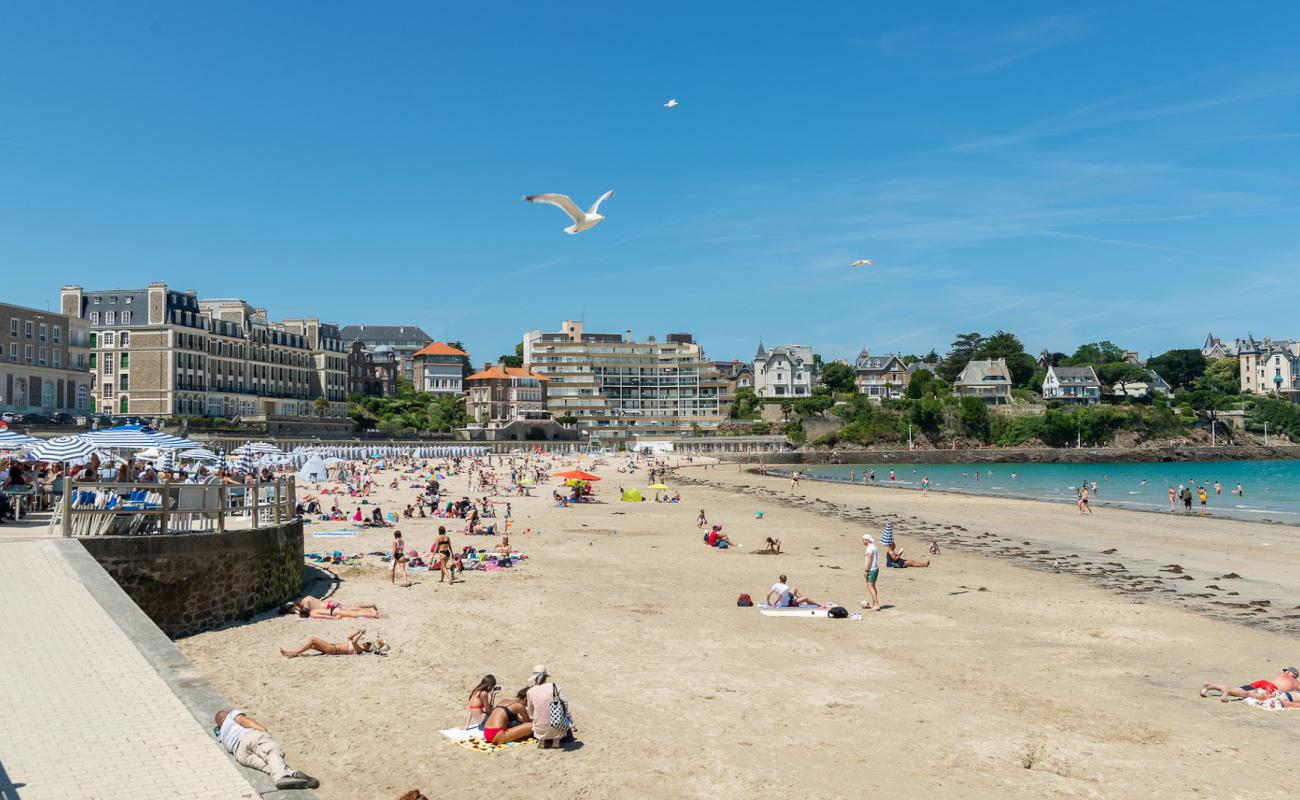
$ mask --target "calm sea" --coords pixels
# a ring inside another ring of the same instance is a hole
[[[1096,481],[1097,491],[1090,499],[1091,503],[1150,511],[1169,511],[1168,493],[1169,485],[1207,486],[1211,514],[1300,525],[1300,460],[1274,461],[1196,462],[1169,463],[1051,464],[1002,463],[970,465],[902,464],[854,464],[809,466],[802,471],[810,478],[847,482],[852,469],[857,483],[873,468],[877,485],[892,485],[906,489],[919,489],[922,478],[928,476],[933,491],[952,491],[1073,503],[1080,483]],[[1222,495],[1214,492],[1215,480],[1222,484]],[[1241,497],[1233,493],[1240,482],[1243,492]],[[896,479],[890,483],[891,469]],[[1199,511],[1199,500],[1192,507]]]

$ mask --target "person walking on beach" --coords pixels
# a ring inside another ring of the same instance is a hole
[[[1093,513],[1089,505],[1089,490],[1086,482],[1079,488],[1078,503],[1078,512],[1080,516],[1084,515],[1085,510],[1090,517]]]
[[[1176,502],[1177,496],[1175,488],[1171,483],[1168,490],[1168,498],[1170,506],[1170,512],[1173,513],[1176,508]]]
[[[879,572],[879,551],[870,534],[863,534],[863,541],[865,546],[864,575],[870,600],[870,611],[879,611],[881,607],[877,592],[876,583]]]
[[[1207,514],[1207,500],[1208,498],[1206,488],[1202,486],[1198,488],[1198,492],[1197,492],[1201,510],[1201,514]]]
[[[222,745],[241,765],[269,774],[278,790],[318,788],[320,784],[318,780],[300,771],[292,770],[286,765],[283,748],[270,735],[266,728],[239,709],[222,709],[215,713],[216,733]]]
[[[407,558],[404,553],[405,544],[400,530],[394,532],[394,537],[392,545],[390,563],[390,584],[395,584],[396,576],[399,566],[402,572],[404,581],[403,586],[410,586],[409,577],[407,571]]]
[[[921,496],[923,497],[927,496],[928,491],[930,483],[928,476],[922,477],[921,486]]]

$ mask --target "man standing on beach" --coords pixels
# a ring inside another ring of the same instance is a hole
[[[871,599],[870,610],[875,611],[880,610],[880,604],[877,592],[876,583],[879,572],[879,551],[870,534],[863,534],[863,540],[865,547],[864,575],[867,585],[867,589]]]

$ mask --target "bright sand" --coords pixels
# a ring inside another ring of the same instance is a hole
[[[601,504],[555,510],[544,486],[533,499],[514,499],[514,544],[532,557],[514,571],[474,573],[452,587],[425,573],[412,588],[391,587],[385,567],[335,567],[341,581],[333,600],[377,602],[385,618],[356,622],[394,644],[388,657],[282,657],[277,650],[315,635],[341,642],[354,623],[274,617],[188,638],[179,646],[220,689],[270,728],[296,766],[322,779],[321,798],[392,798],[416,786],[432,797],[836,798],[873,796],[966,797],[1290,797],[1300,748],[1300,712],[1268,712],[1197,697],[1201,682],[1263,679],[1300,660],[1294,624],[1300,539],[1297,528],[1106,510],[1081,521],[1068,505],[809,483],[790,493],[788,480],[738,474],[735,465],[681,470],[682,505],[617,503],[616,485],[646,485],[615,472],[615,463],[599,468]],[[538,661],[547,664],[570,700],[584,747],[568,754],[520,747],[488,754],[458,748],[437,733],[464,721],[467,693],[489,671],[512,694]],[[876,533],[889,517],[908,556],[926,559],[924,540],[936,535],[945,549],[930,569],[882,570],[879,587],[886,610],[857,621],[768,618],[734,604],[741,591],[760,599],[782,571],[803,593],[857,610],[863,592],[861,533]],[[309,532],[352,525],[308,525],[307,550],[386,550],[392,530],[369,530],[355,539],[313,539]],[[701,507],[743,548],[720,552],[704,547],[694,521]],[[408,546],[428,551],[438,520],[402,520]],[[408,488],[371,497],[386,511],[404,507],[415,495]],[[784,556],[755,555],[767,534],[784,539]],[[1284,634],[1212,617],[1264,618]],[[1211,604],[1270,600],[1265,612]],[[496,541],[453,534],[455,548]],[[447,482],[457,497],[466,484],[458,475]]]

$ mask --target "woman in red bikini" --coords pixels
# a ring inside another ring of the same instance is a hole
[[[470,693],[468,701],[468,717],[465,725],[465,729],[482,728],[487,718],[487,709],[493,705],[495,694],[501,689],[493,675],[487,674]]]

